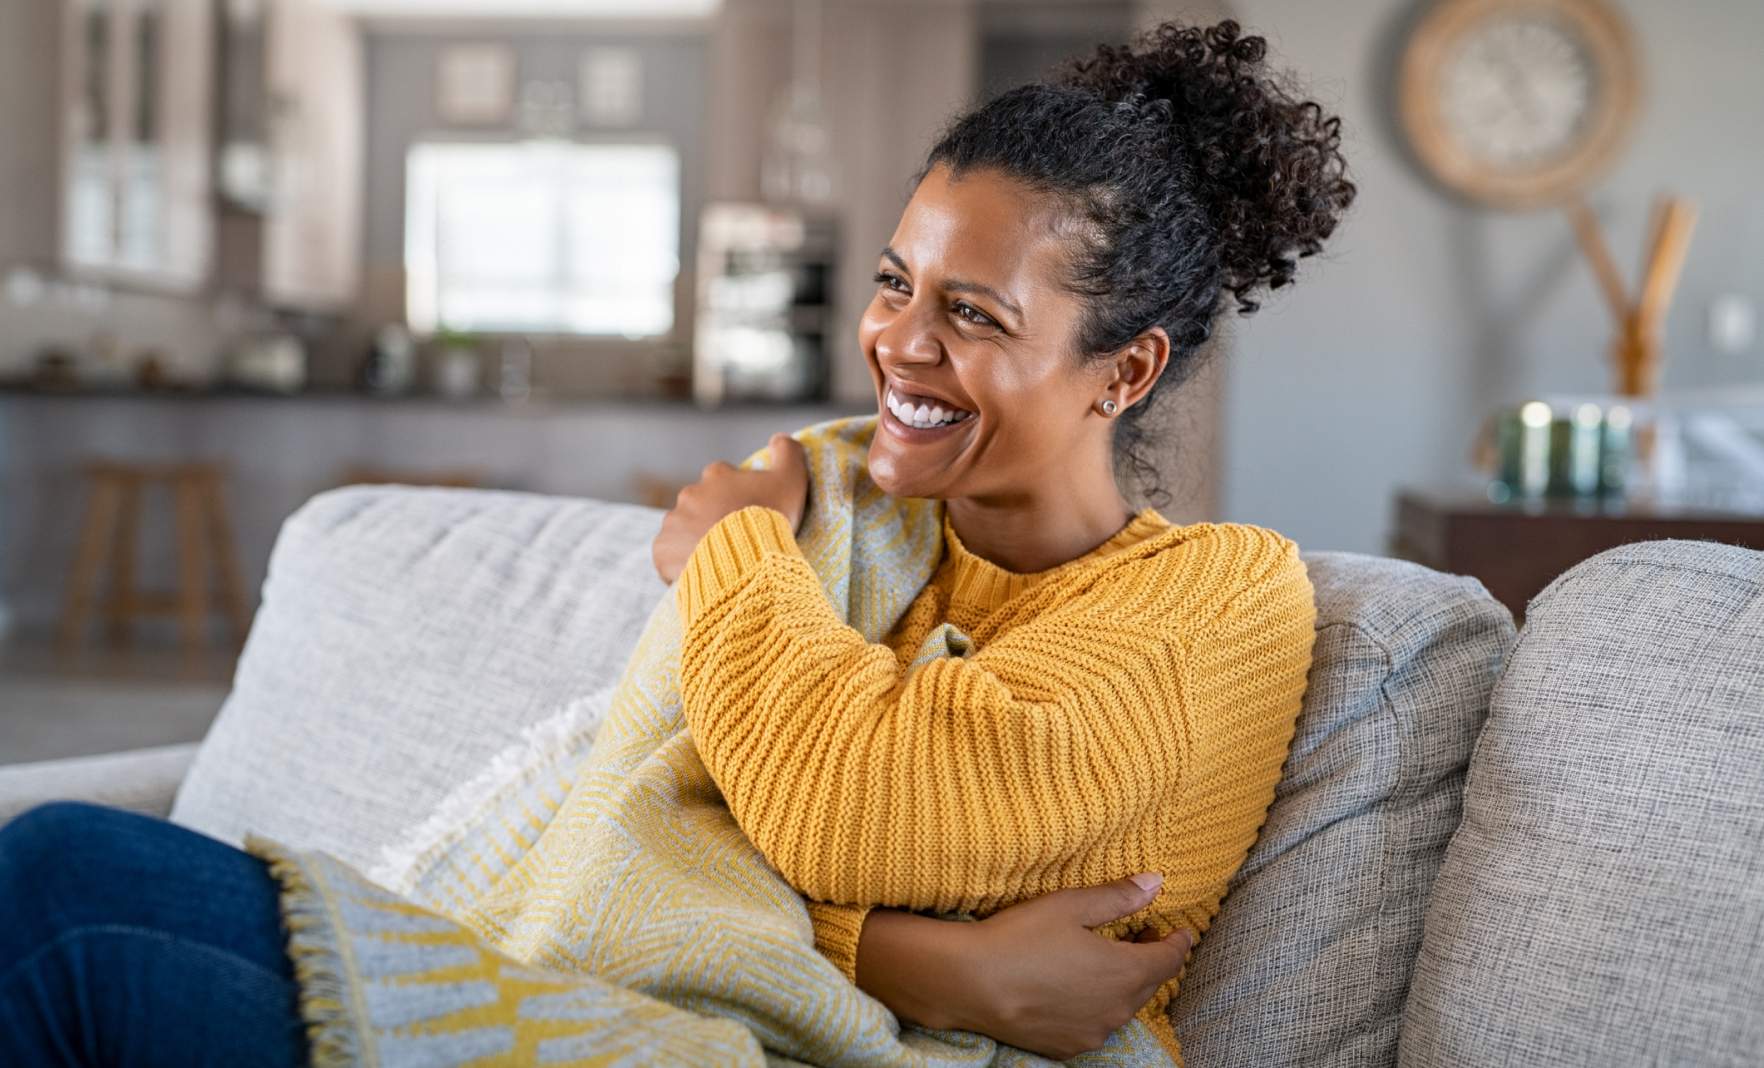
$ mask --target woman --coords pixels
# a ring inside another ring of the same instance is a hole
[[[696,745],[743,830],[810,901],[818,946],[856,982],[907,1021],[979,1031],[1019,1047],[1063,1057],[1097,1046],[1137,1011],[1156,1027],[1196,930],[1204,930],[1265,816],[1295,719],[1310,651],[1311,593],[1292,543],[1244,526],[1174,527],[1153,509],[1129,509],[1113,475],[1117,460],[1145,469],[1136,422],[1193,366],[1228,293],[1247,314],[1259,289],[1286,284],[1351,201],[1335,119],[1287,95],[1261,67],[1264,44],[1228,22],[1204,31],[1163,25],[1139,51],[1106,47],[1047,85],[1024,86],[963,117],[938,144],[878,265],[876,295],[858,328],[880,406],[869,475],[889,495],[946,501],[943,561],[885,644],[869,645],[834,624],[792,537],[809,488],[800,457],[781,435],[765,472],[713,464],[670,512],[653,549],[658,570],[676,586],[685,631],[679,683]],[[0,1060],[9,1063],[303,1063],[306,1057],[273,881],[255,858],[160,822],[78,805],[40,808],[0,832],[0,957]],[[912,911],[985,914],[978,924],[932,919]],[[818,790],[816,805],[791,804],[789,790]],[[919,660],[928,641],[954,654]]]
[[[967,979],[959,961],[935,970],[890,939],[914,940],[912,915],[869,913],[875,903],[984,914],[1042,893],[1138,872],[1165,881],[1131,926],[1160,935],[1208,923],[1270,804],[1303,689],[1311,638],[1312,598],[1293,545],[1270,532],[1237,526],[1174,527],[1153,509],[1131,510],[1115,481],[1116,457],[1137,460],[1135,423],[1192,365],[1226,291],[1251,311],[1253,291],[1290,280],[1294,254],[1314,252],[1350,199],[1333,118],[1288,98],[1258,70],[1264,46],[1227,23],[1206,32],[1166,24],[1137,52],[1106,47],[1055,83],[1015,89],[956,123],[937,145],[877,266],[876,292],[858,328],[880,411],[868,473],[890,496],[945,500],[945,559],[884,645],[868,645],[838,621],[792,541],[807,485],[798,446],[780,434],[768,472],[712,465],[667,518],[654,550],[659,571],[677,586],[685,634],[680,683],[694,742],[742,829],[793,885],[811,899],[819,947],[851,977],[916,1022],[981,1030],[1020,1045],[1069,1053],[1095,1044],[1120,1015],[1093,1015],[1088,1033],[1055,1038],[1012,1030],[1009,1020],[1057,1020],[1070,983],[1021,993],[980,1024],[938,1011],[961,995],[927,988],[926,973]],[[916,652],[947,621],[972,642],[967,656],[916,663]],[[1167,982],[1142,1004],[1142,1019],[1168,1039]],[[815,803],[784,804],[780,782]]]

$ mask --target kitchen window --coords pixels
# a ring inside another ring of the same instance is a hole
[[[408,314],[412,328],[424,334],[442,328],[461,331],[647,337],[668,335],[674,327],[675,284],[679,269],[680,166],[678,152],[666,144],[422,143],[408,153],[405,258]]]

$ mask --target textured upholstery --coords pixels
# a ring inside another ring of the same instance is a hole
[[[1573,1064],[1756,1064],[1764,1042],[1764,554],[1683,541],[1625,547],[1576,568],[1533,602],[1523,639],[1477,584],[1394,561],[1322,552],[1306,556],[1319,599],[1319,636],[1310,689],[1275,806],[1191,965],[1175,1010],[1189,1064],[1390,1065],[1400,1025],[1405,1066]],[[616,675],[660,586],[647,559],[659,512],[592,502],[473,491],[355,488],[318,497],[286,524],[234,690],[177,801],[178,819],[232,841],[253,828],[369,866],[377,854],[504,749]],[[162,811],[190,752],[174,749],[0,769],[0,816],[43,799],[82,797]],[[1514,650],[1488,715],[1489,685]]]
[[[1658,542],[1613,549],[1574,568],[1536,598],[1469,766],[1462,827],[1452,842],[1433,895],[1404,1025],[1400,1062],[1408,1068],[1472,1065],[1757,1065],[1764,1062],[1764,554],[1706,543]]]
[[[618,676],[648,613],[665,589],[654,571],[649,547],[662,515],[653,509],[525,494],[446,489],[358,487],[321,494],[286,522],[274,550],[264,596],[228,697],[171,811],[173,820],[237,844],[252,830],[298,847],[323,849],[365,870],[439,802],[534,727]]]
[[[1392,560],[1332,553],[1306,555],[1320,610],[1318,643],[1308,696],[1274,808],[1192,963],[1174,1012],[1190,1064],[1392,1065],[1400,1052],[1415,1066],[1503,1063],[1740,1063],[1764,1045],[1762,962],[1764,695],[1759,556],[1685,542],[1629,548],[1586,565],[1542,596],[1517,647],[1508,614],[1474,582]],[[377,488],[340,491],[317,499],[287,524],[235,689],[179,798],[176,817],[232,841],[253,828],[366,867],[501,752],[616,676],[644,616],[663,590],[647,559],[659,512],[600,503],[470,491]],[[1519,650],[1480,744],[1491,688],[1512,648]],[[1473,818],[1454,840],[1466,789]]]
[[[1343,553],[1306,554],[1318,602],[1318,636],[1307,695],[1275,803],[1214,924],[1198,946],[1174,1008],[1187,1062],[1194,1065],[1358,1066],[1394,1064],[1404,998],[1431,885],[1458,819],[1465,766],[1514,631],[1510,614],[1474,582],[1398,561]]]
[[[180,783],[189,768],[197,748],[194,742],[118,753],[46,761],[0,767],[0,825],[34,805],[54,800],[77,800],[165,817],[169,812]]]

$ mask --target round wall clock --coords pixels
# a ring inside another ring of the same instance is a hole
[[[1422,18],[1403,55],[1399,93],[1402,123],[1423,165],[1446,186],[1477,200],[1505,207],[1533,207],[1565,200],[1587,186],[1613,159],[1633,124],[1640,90],[1640,74],[1631,36],[1622,17],[1602,0],[1443,0]]]

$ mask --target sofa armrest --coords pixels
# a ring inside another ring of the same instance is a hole
[[[41,803],[58,800],[75,800],[101,804],[163,817],[169,813],[176,793],[195,755],[198,743],[183,744],[92,756],[0,766],[0,824]]]

